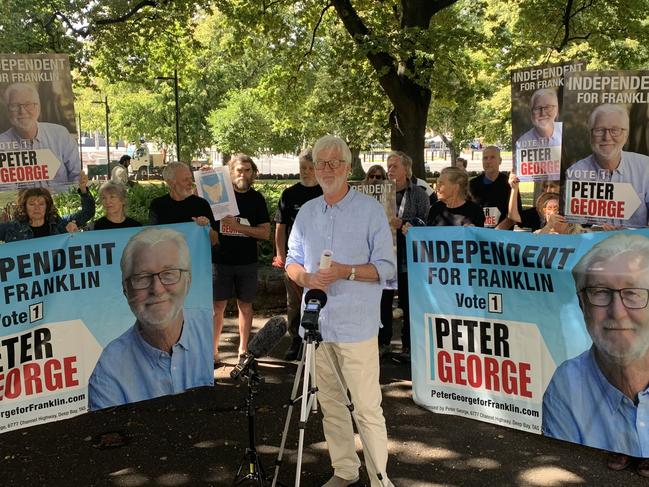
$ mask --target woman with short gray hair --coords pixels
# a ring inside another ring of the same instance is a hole
[[[125,186],[120,183],[112,181],[108,181],[100,187],[99,193],[99,197],[101,204],[105,211],[105,215],[94,222],[93,230],[99,230],[134,227],[141,227],[141,223],[131,218],[126,216],[125,211],[127,200],[127,192]]]

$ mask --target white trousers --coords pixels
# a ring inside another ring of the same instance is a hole
[[[350,480],[356,478],[361,463],[356,452],[352,419],[349,410],[345,407],[346,399],[325,355],[327,353],[335,365],[340,371],[343,384],[349,391],[361,431],[366,442],[363,447],[367,467],[372,487],[381,485],[372,464],[367,457],[371,456],[387,485],[392,485],[386,477],[387,451],[387,433],[381,403],[382,399],[379,378],[379,364],[378,343],[375,336],[366,341],[353,343],[338,343],[322,342],[316,351],[318,399],[323,413],[323,426],[334,474],[344,479]]]

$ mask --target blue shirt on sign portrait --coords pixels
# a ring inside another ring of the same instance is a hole
[[[597,448],[643,458],[649,458],[649,389],[639,392],[637,405],[607,380],[596,363],[593,347],[577,357],[565,361],[557,368],[543,397],[542,426],[544,435]]]
[[[135,325],[107,345],[103,351],[90,378],[89,385],[89,410],[95,410],[150,399],[164,395],[178,393],[194,387],[213,385],[212,338],[212,310],[198,309],[183,309],[184,321],[181,336],[177,343],[173,346],[171,354],[153,347],[142,338]]]

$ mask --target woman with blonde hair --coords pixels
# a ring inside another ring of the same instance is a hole
[[[452,166],[444,168],[441,172],[436,184],[438,201],[431,205],[426,222],[428,226],[484,226],[485,217],[482,208],[470,199],[468,175],[462,168]]]

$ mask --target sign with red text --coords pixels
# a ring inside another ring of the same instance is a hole
[[[521,181],[559,180],[561,167],[562,121],[561,94],[566,73],[584,70],[587,64],[582,61],[574,61],[518,69],[511,72],[512,122],[513,160],[513,170]]]
[[[126,245],[143,231],[140,227],[59,235],[9,243],[0,245],[0,409],[0,433],[30,426],[68,418],[96,409],[143,400],[178,391],[165,391],[158,376],[147,378],[163,366],[137,368],[138,359],[150,359],[137,354],[155,349],[135,331],[136,315],[145,308],[135,308],[136,298],[146,299],[132,291],[128,302],[120,260]],[[213,383],[210,247],[206,228],[190,223],[164,227],[144,227],[150,231],[168,231],[177,241],[185,240],[190,257],[184,273],[191,273],[190,287],[182,302],[183,332],[181,342],[194,353],[191,371],[181,371],[181,378],[202,373],[199,383],[191,383],[191,388]],[[191,318],[193,330],[201,326],[200,345],[188,346],[189,335],[185,333]],[[150,313],[170,300],[146,302]],[[174,369],[181,367],[182,349],[174,353]],[[105,352],[117,348],[115,356]],[[166,286],[168,296],[175,290]],[[166,352],[158,350],[156,355],[163,356]],[[197,316],[205,316],[200,324]],[[93,392],[93,375],[96,379]]]
[[[565,78],[563,102],[564,139],[571,142],[562,146],[562,210],[571,222],[584,224],[607,225],[617,227],[646,227],[649,221],[649,140],[646,135],[649,127],[649,71],[586,71],[568,73]]]
[[[13,190],[37,186],[56,191],[62,190],[78,182],[81,166],[77,141],[77,132],[69,62],[69,56],[62,54],[0,54],[0,191]]]
[[[536,235],[520,232],[504,232],[472,227],[413,227],[407,234],[413,400],[431,412],[456,415],[638,457],[644,457],[649,439],[649,425],[611,414],[610,401],[621,402],[619,388],[607,381],[594,357],[593,349],[614,347],[616,353],[637,357],[637,350],[647,350],[649,336],[637,334],[621,343],[615,335],[601,334],[599,329],[613,330],[618,314],[605,309],[606,299],[614,291],[623,292],[623,301],[611,303],[612,308],[623,304],[642,312],[648,282],[646,265],[637,273],[638,262],[646,263],[649,252],[649,229],[570,235]],[[594,298],[597,313],[591,310],[586,317],[578,300]],[[594,281],[577,272],[576,268],[595,273]],[[617,289],[621,278],[629,289]],[[649,379],[649,372],[643,371],[644,383]],[[593,297],[583,296],[587,288]],[[625,313],[618,319],[629,320]],[[629,415],[641,414],[630,410]]]

